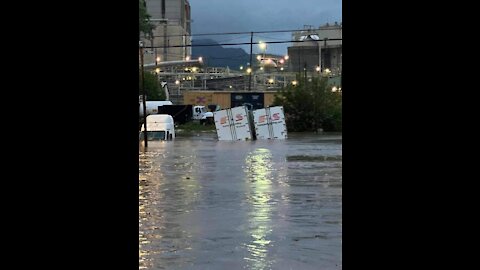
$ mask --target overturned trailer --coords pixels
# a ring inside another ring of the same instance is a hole
[[[287,139],[287,130],[283,108],[282,106],[275,106],[256,110],[252,111],[255,130],[255,134],[257,139]]]
[[[248,140],[259,139],[287,139],[287,132],[284,114],[282,106],[270,107],[251,111],[250,112],[246,106],[240,106],[214,112],[214,120],[216,127],[218,139],[224,141]]]

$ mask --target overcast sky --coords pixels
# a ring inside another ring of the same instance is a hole
[[[196,37],[195,34],[208,33],[240,32],[261,31],[302,29],[306,25],[312,25],[314,28],[327,23],[342,22],[342,4],[341,0],[189,0],[191,7],[192,29],[193,39],[207,38],[211,38],[224,43],[246,42],[250,42],[250,35],[200,36]],[[269,33],[267,34],[259,34],[254,37],[254,41],[270,41],[291,40],[291,33]],[[288,44],[269,44],[266,52],[278,54],[286,54]],[[254,46],[254,53],[259,52],[258,46]],[[244,49],[249,53],[249,46],[243,46]],[[231,47],[240,47],[238,46],[228,46]]]

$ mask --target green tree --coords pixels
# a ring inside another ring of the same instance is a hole
[[[161,87],[157,78],[157,75],[149,72],[145,72],[144,77],[146,96],[146,100],[153,100],[157,101],[166,99],[165,93]],[[141,73],[140,72],[139,81],[139,95],[142,95],[142,87],[141,83],[142,83]]]
[[[318,78],[312,78],[311,82],[306,82],[304,78],[297,77],[298,85],[290,85],[278,91],[274,99],[273,105],[278,106],[283,106],[284,108],[287,125],[288,130],[295,131],[314,131],[320,128],[326,131],[342,131],[342,97],[340,92],[332,92],[332,85],[329,85],[328,78],[324,77]]]
[[[153,36],[153,29],[156,27],[151,23],[150,18],[151,16],[147,13],[145,0],[139,0],[139,38],[142,33],[145,37],[150,38]]]

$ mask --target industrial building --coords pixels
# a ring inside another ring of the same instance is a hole
[[[292,40],[297,41],[290,47],[288,47],[288,54],[290,58],[288,69],[291,72],[321,72],[327,69],[331,71],[334,74],[341,74],[342,66],[342,24],[336,23],[332,25],[327,24],[316,29],[311,26],[305,26],[305,30],[294,32],[292,34]]]
[[[189,0],[145,0],[147,13],[151,16],[150,20],[155,26],[153,33],[153,38],[149,39],[144,39],[145,48],[144,63],[154,63],[160,61],[175,61],[188,59],[191,55],[191,23],[191,13]],[[166,46],[183,46],[179,47],[162,48]]]

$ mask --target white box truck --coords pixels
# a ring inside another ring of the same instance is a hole
[[[217,132],[218,139],[224,141],[248,140],[252,140],[252,131],[250,122],[249,113],[245,106],[239,106],[241,107],[236,107],[222,110],[214,112],[214,120]]]
[[[256,139],[287,139],[287,131],[285,119],[283,106],[274,106],[276,107],[271,107],[259,109],[253,111],[253,123],[254,123]]]

